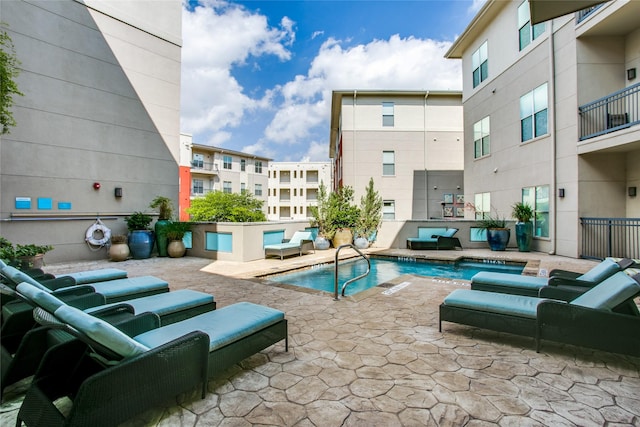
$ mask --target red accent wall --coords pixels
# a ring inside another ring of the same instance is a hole
[[[179,166],[179,195],[178,199],[179,209],[179,221],[189,221],[189,216],[184,210],[190,207],[191,174],[189,166]]]

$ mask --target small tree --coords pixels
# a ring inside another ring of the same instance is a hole
[[[312,218],[311,223],[312,226],[318,226],[318,235],[324,236],[326,231],[327,224],[328,204],[328,195],[323,181],[321,181],[319,186],[316,206],[310,206],[308,209],[309,213]]]
[[[353,204],[353,189],[349,186],[339,187],[337,191],[331,193],[328,198],[327,220],[326,231],[325,233],[327,238],[332,239],[337,230],[346,228],[351,229],[355,229],[360,213],[359,208]]]
[[[194,199],[191,204],[191,207],[186,210],[191,217],[191,221],[226,222],[257,222],[266,221],[265,213],[262,210],[263,202],[254,198],[252,194],[246,191],[239,194],[235,193],[226,193],[218,191],[214,191],[201,198]]]
[[[382,207],[383,203],[382,199],[374,188],[374,181],[371,177],[365,193],[360,200],[360,215],[356,230],[356,237],[363,237],[370,240],[379,227],[382,217]]]
[[[13,95],[24,95],[18,89],[18,87],[14,80],[19,74],[19,67],[20,63],[17,59],[12,41],[6,31],[0,29],[0,125],[2,126],[0,134],[5,134],[9,133],[9,128],[15,126],[16,124],[11,111],[14,102]]]

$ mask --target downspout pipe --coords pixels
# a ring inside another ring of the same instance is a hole
[[[423,156],[424,174],[425,196],[425,219],[430,219],[429,210],[429,202],[428,204],[429,196],[428,178],[427,167],[427,104],[427,99],[430,92],[426,91],[424,99],[424,115],[423,146]]]
[[[558,205],[557,192],[557,163],[556,159],[557,151],[556,124],[555,91],[555,81],[554,36],[553,19],[550,20],[549,49],[549,94],[550,102],[548,106],[550,109],[550,125],[551,169],[551,179],[550,188],[552,192],[549,198],[553,197],[553,213],[552,230],[550,255],[555,255],[557,246],[557,210]]]

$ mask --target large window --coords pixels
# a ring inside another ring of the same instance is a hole
[[[394,151],[383,151],[382,158],[383,167],[383,171],[382,175],[391,176],[395,175],[395,155]]]
[[[548,122],[547,117],[548,113],[547,96],[547,82],[532,91],[524,95],[520,99],[521,135],[521,141],[524,142],[539,136],[547,134],[548,130]]]
[[[395,219],[395,201],[393,200],[385,200],[383,201],[382,214],[382,218],[385,219]]]
[[[240,184],[240,189],[241,193],[244,193],[246,190],[246,183],[242,182]]]
[[[490,199],[490,193],[479,193],[475,194],[474,200],[475,210],[475,219],[479,220],[490,217],[491,206]]]
[[[232,193],[232,183],[229,181],[223,181],[223,192],[226,193]]]
[[[204,181],[200,179],[193,179],[192,182],[192,194],[196,195],[200,195],[204,193]]]
[[[242,172],[245,172],[246,168],[246,159],[241,159],[240,162],[240,168]]]
[[[256,159],[255,164],[255,173],[257,174],[261,174],[262,172],[262,161],[257,161]]]
[[[197,154],[193,154],[192,167],[202,169],[204,164],[204,156],[203,154],[199,154],[195,153]]]
[[[479,158],[490,154],[490,120],[489,115],[474,124],[473,133],[474,131],[474,158]]]
[[[226,169],[231,170],[232,168],[232,157],[230,156],[225,155],[224,157],[223,155],[223,169]]]
[[[394,126],[394,102],[382,102],[382,122],[383,126],[388,127]]]
[[[530,205],[533,209],[535,214],[533,219],[534,227],[534,236],[545,238],[549,237],[549,186],[538,186],[536,187],[528,187],[522,189],[522,202]]]
[[[482,82],[488,78],[488,45],[486,40],[472,55],[473,85],[474,89]]]
[[[257,196],[262,196],[262,184],[255,184],[255,188],[254,195]]]
[[[519,46],[521,51],[546,30],[545,23],[541,23],[531,26],[529,2],[525,1],[519,6],[518,11]]]

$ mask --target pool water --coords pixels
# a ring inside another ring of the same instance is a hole
[[[405,274],[470,280],[475,274],[481,271],[487,271],[520,274],[525,266],[509,264],[497,264],[474,261],[462,261],[454,263],[429,262],[421,261],[410,258],[377,258],[371,257],[371,271],[367,276],[349,284],[346,289],[345,295],[353,295]],[[282,283],[334,293],[334,267],[332,263],[323,266],[286,274],[268,277],[267,281]],[[352,261],[341,261],[338,274],[340,289],[344,282],[366,272],[367,264],[363,259],[359,258]]]

